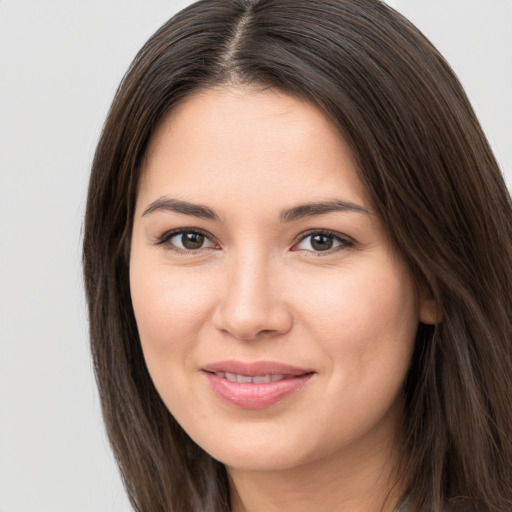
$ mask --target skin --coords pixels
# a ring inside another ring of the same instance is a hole
[[[153,381],[165,404],[192,439],[228,468],[235,511],[291,510],[392,511],[403,489],[394,472],[402,449],[400,428],[403,412],[402,386],[408,369],[418,322],[433,320],[428,301],[421,296],[376,214],[359,178],[351,151],[326,117],[313,105],[274,90],[221,87],[194,94],[162,119],[150,143],[138,191],[131,246],[130,281],[133,305],[145,358]],[[315,371],[303,388],[268,408],[247,410],[222,401],[211,390],[201,369],[205,364],[230,359],[246,361],[272,360]],[[282,222],[281,211],[300,205],[341,199],[361,209],[329,212]],[[191,213],[177,213],[154,202],[167,198],[206,206],[218,214],[218,219],[201,218]],[[206,234],[200,249],[181,250],[182,235],[166,235],[176,229],[192,229]],[[312,245],[311,230],[328,230],[337,234],[322,240],[333,247],[325,252]]]

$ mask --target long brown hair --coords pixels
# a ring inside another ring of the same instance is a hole
[[[144,363],[130,298],[128,270],[130,239],[136,187],[148,142],[163,113],[198,90],[224,84],[262,84],[299,96],[317,105],[337,126],[353,150],[361,176],[386,227],[420,285],[429,289],[443,319],[435,326],[420,325],[410,370],[405,385],[407,442],[403,466],[410,512],[442,510],[448,505],[466,510],[509,512],[512,508],[512,213],[510,196],[483,132],[454,73],[428,40],[404,18],[378,0],[203,0],[184,9],[157,31],[139,52],[118,89],[96,151],[90,181],[85,221],[83,258],[93,358],[106,427],[132,506],[139,512],[229,511],[229,489],[225,468],[196,445],[178,425],[157,394]]]

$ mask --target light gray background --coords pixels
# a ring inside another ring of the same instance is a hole
[[[0,0],[0,443],[0,512],[118,512],[130,510],[103,433],[87,344],[85,312],[80,271],[80,233],[89,167],[100,129],[119,80],[140,46],[168,17],[190,2],[163,0],[93,0],[77,2],[66,0]],[[441,50],[461,78],[510,183],[512,179],[512,0],[389,0],[391,4],[412,20]]]

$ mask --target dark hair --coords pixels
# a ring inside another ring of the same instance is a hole
[[[506,512],[512,510],[512,213],[510,196],[483,132],[454,73],[428,40],[410,23],[379,0],[202,0],[182,10],[153,35],[136,57],[118,89],[96,151],[90,180],[85,221],[83,258],[93,358],[107,431],[134,510],[141,512],[229,511],[229,488],[225,468],[196,445],[179,426],[161,400],[146,369],[131,303],[128,272],[130,239],[137,184],[149,140],[163,114],[198,90],[226,84],[254,84],[271,87],[311,101],[335,123],[354,153],[362,179],[379,214],[418,284],[429,289],[443,319],[437,326],[420,325],[406,384],[406,444],[402,470],[408,486],[409,511],[436,511],[459,504],[463,510]]]

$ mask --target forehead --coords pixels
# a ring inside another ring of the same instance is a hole
[[[212,191],[246,195],[271,194],[303,195],[296,200],[310,199],[313,193],[320,199],[333,196],[334,191],[342,192],[346,200],[363,199],[367,202],[366,192],[359,178],[352,152],[332,122],[313,104],[273,89],[259,90],[247,87],[220,87],[195,93],[163,117],[151,139],[146,157],[139,191],[153,195],[171,194],[174,198],[177,193],[192,194],[203,201],[212,198]]]

